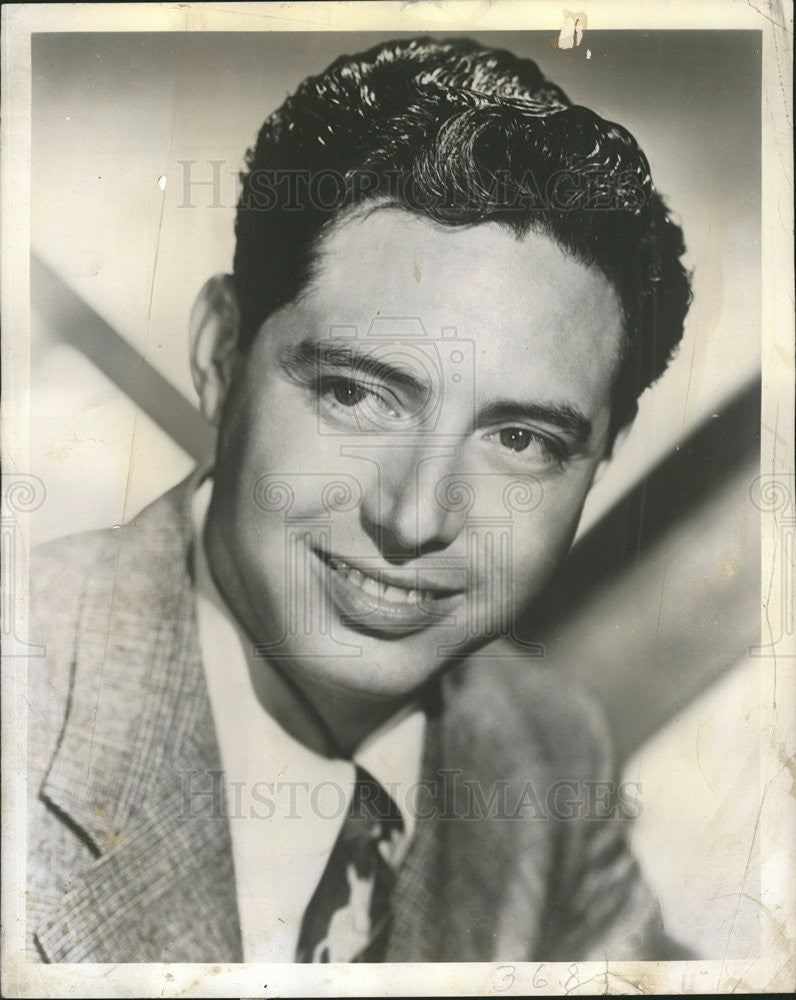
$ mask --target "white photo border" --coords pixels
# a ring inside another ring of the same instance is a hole
[[[794,747],[794,636],[786,631],[770,657],[759,658],[762,709],[759,835],[763,860],[761,892],[761,946],[759,959],[653,963],[510,964],[420,964],[369,966],[228,965],[218,964],[33,965],[24,959],[25,657],[10,654],[2,659],[3,819],[2,971],[5,996],[170,997],[559,995],[563,993],[703,993],[784,991],[794,988],[794,799],[792,794]],[[3,476],[24,475],[28,468],[30,137],[30,35],[39,31],[252,31],[549,29],[553,39],[562,26],[563,10],[558,3],[508,0],[399,3],[395,2],[247,4],[243,3],[6,5],[3,9],[2,37],[3,397]],[[741,4],[728,0],[694,0],[690,3],[594,0],[588,4],[588,29],[760,29],[763,39],[762,165],[762,366],[761,481],[766,489],[789,491],[789,515],[776,503],[761,512],[761,643],[772,642],[782,632],[793,595],[780,539],[784,516],[793,516],[796,494],[794,475],[793,262],[792,6],[773,0]],[[27,558],[24,513],[15,528],[22,571]],[[11,614],[25,626],[25,590],[15,592]]]

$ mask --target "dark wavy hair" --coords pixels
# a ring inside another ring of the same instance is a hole
[[[613,383],[612,435],[635,416],[638,395],[662,374],[682,336],[684,319],[690,302],[690,281],[680,259],[685,250],[682,234],[653,185],[647,160],[631,133],[570,101],[558,87],[546,80],[535,63],[463,38],[443,41],[424,37],[385,42],[359,55],[340,57],[322,74],[308,78],[262,126],[255,147],[248,151],[236,219],[235,284],[241,310],[241,348],[246,349],[269,314],[298,297],[312,276],[321,238],[340,212],[357,205],[393,205],[450,227],[493,221],[521,237],[530,231],[547,234],[578,259],[599,269],[615,287],[623,312],[624,341]]]

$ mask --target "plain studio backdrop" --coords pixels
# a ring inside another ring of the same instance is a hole
[[[160,34],[42,34],[33,37],[31,247],[52,273],[122,338],[99,343],[81,340],[79,311],[68,321],[52,313],[52,282],[32,274],[30,469],[44,481],[47,498],[34,517],[34,543],[77,531],[122,523],[189,472],[195,461],[174,438],[181,411],[177,395],[159,399],[166,408],[175,403],[171,426],[145,400],[150,372],[137,388],[105,373],[130,365],[119,345],[130,347],[187,400],[194,400],[188,361],[188,315],[204,279],[231,268],[237,174],[263,120],[307,75],[319,72],[342,53],[360,51],[396,33],[176,33]],[[757,920],[754,828],[759,802],[755,667],[746,650],[757,639],[757,519],[747,494],[758,467],[755,453],[724,475],[714,474],[694,513],[665,524],[634,565],[597,581],[556,635],[549,652],[605,700],[629,781],[640,782],[643,812],[633,833],[633,846],[659,896],[670,932],[710,959],[755,954]],[[590,500],[580,529],[583,536],[658,462],[670,459],[712,420],[721,420],[722,439],[749,440],[748,407],[729,417],[731,401],[753,392],[759,370],[760,110],[760,36],[758,32],[588,32],[580,48],[559,51],[550,32],[470,33],[484,43],[531,57],[574,100],[630,128],[649,157],[655,181],[685,231],[695,296],[682,347],[672,369],[644,399],[635,429]],[[658,693],[658,714],[643,707],[644,691]]]

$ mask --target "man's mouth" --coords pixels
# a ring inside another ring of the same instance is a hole
[[[338,556],[314,549],[315,554],[329,571],[330,597],[340,613],[345,624],[395,637],[417,631],[432,625],[455,624],[453,613],[462,603],[464,588],[444,587],[423,579],[416,570],[387,570],[356,565]]]

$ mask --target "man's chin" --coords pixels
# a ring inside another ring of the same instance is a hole
[[[365,701],[402,702],[415,691],[422,688],[445,670],[451,658],[445,655],[435,646],[418,650],[407,648],[416,636],[405,636],[400,640],[378,638],[356,631],[360,640],[358,652],[352,649],[342,653],[331,653],[299,654],[286,651],[273,660],[281,672],[295,681],[303,690],[313,689],[349,699],[358,697]]]

